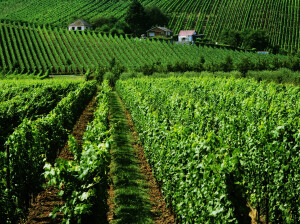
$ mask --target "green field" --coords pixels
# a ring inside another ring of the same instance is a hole
[[[299,210],[300,203],[299,198],[299,136],[300,87],[273,84],[259,83],[252,80],[215,78],[204,76],[196,78],[151,78],[131,79],[124,81],[118,81],[116,88],[130,111],[145,149],[146,156],[149,161],[167,199],[171,204],[181,223],[250,223],[249,210],[247,204],[257,209],[259,213],[272,223],[296,223],[300,221]]]
[[[79,17],[92,23],[96,18],[114,18],[123,22],[131,0],[38,0],[0,0],[0,223],[12,224],[19,223],[95,223],[120,224],[137,223],[254,224],[284,223],[291,224],[300,223],[300,54],[300,1],[250,0],[182,0],[140,0],[143,6],[157,5],[170,18],[168,27],[174,30],[176,36],[181,29],[195,29],[212,41],[193,44],[181,44],[167,38],[137,38],[130,34],[113,34],[97,30],[81,31],[67,31],[67,25]],[[220,35],[225,28],[240,31],[250,28],[254,30],[264,29],[269,35],[272,47],[280,46],[282,54],[260,54],[254,49],[248,51],[222,44],[213,44],[220,41]]]
[[[261,65],[265,66],[258,69],[277,69],[281,67],[286,67],[291,68],[291,64],[294,59],[286,56],[278,55],[260,55],[256,53],[223,49],[217,49],[210,47],[201,47],[168,43],[159,41],[141,40],[128,37],[107,35],[103,35],[92,32],[86,33],[70,32],[64,29],[56,28],[52,30],[45,27],[8,22],[0,23],[0,68],[5,71],[11,73],[44,72],[48,71],[54,74],[73,74],[84,73],[88,70],[95,70],[100,67],[109,67],[112,60],[129,70],[140,70],[145,66],[155,66],[156,70],[167,72],[174,68],[179,64],[185,63],[188,71],[190,69],[195,70],[203,58],[205,62],[204,66],[206,70],[219,70],[218,66],[229,56],[232,58],[234,66],[240,62],[246,57],[253,62],[253,67]]]
[[[300,6],[298,0],[281,1],[269,0],[256,1],[252,0],[245,0],[241,1],[229,0],[225,1],[219,0],[182,0],[171,1],[165,0],[161,1],[155,0],[141,0],[140,2],[145,6],[156,5],[167,13],[170,18],[168,27],[174,30],[177,35],[181,29],[196,29],[199,33],[203,33],[209,38],[215,41],[219,41],[219,36],[224,28],[229,28],[239,30],[246,28],[259,29],[265,29],[270,37],[272,45],[277,45],[291,52],[297,52],[300,46],[299,38],[300,20]],[[65,27],[71,22],[73,17],[80,18],[84,18],[91,21],[99,16],[108,17],[112,16],[123,19],[131,1],[121,1],[115,0],[109,1],[99,0],[95,1],[89,0],[57,0],[53,1],[41,0],[33,0],[29,1],[21,0],[7,0],[0,3],[0,19],[16,21],[22,21],[39,24],[50,24],[54,26],[61,26]]]

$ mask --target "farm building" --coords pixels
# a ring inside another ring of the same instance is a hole
[[[80,19],[78,20],[73,23],[69,25],[69,31],[74,30],[83,30],[88,29],[92,27],[92,25],[91,25],[85,21]]]
[[[178,37],[178,41],[183,43],[187,43],[192,42],[196,40],[196,38],[205,36],[202,34],[198,34],[197,36],[197,32],[194,30],[181,30],[179,33]]]
[[[173,35],[173,31],[164,27],[155,27],[147,31],[145,32],[147,32],[147,36],[150,37],[171,37]]]

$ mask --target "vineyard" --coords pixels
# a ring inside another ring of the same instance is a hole
[[[105,67],[109,66],[112,60],[130,70],[137,70],[141,67],[149,65],[160,65],[164,71],[170,70],[169,67],[179,63],[185,63],[191,67],[196,66],[201,62],[201,58],[204,58],[205,66],[209,69],[215,69],[217,65],[221,63],[229,56],[233,59],[233,63],[236,64],[246,57],[254,64],[258,64],[262,62],[270,69],[278,67],[289,67],[291,62],[291,58],[280,55],[259,55],[255,53],[222,49],[216,49],[209,47],[199,47],[188,45],[180,45],[162,42],[135,39],[127,37],[110,36],[93,33],[86,33],[70,32],[66,30],[56,28],[52,30],[45,27],[28,25],[19,23],[3,22],[0,26],[0,68],[9,73],[16,71],[20,73],[32,72],[49,71],[56,74],[72,74],[83,73],[89,70],[95,70],[99,67]],[[168,54],[168,58],[163,56]]]
[[[220,34],[224,28],[228,28],[236,30],[241,30],[246,28],[259,29],[265,29],[270,37],[272,45],[277,45],[291,52],[297,52],[299,48],[300,9],[299,1],[294,0],[281,2],[272,0],[255,1],[249,0],[241,1],[203,0],[191,1],[193,0],[175,1],[141,0],[140,2],[145,6],[155,5],[165,11],[170,18],[168,27],[178,34],[181,29],[195,29],[199,32],[204,34],[211,40],[218,41]],[[38,0],[27,1],[21,0],[9,0],[0,3],[0,9],[1,13],[0,18],[13,21],[21,21],[39,24],[50,24],[54,26],[61,26],[65,27],[70,23],[72,18],[83,18],[91,21],[101,16],[106,17],[113,17],[123,19],[131,1],[109,1],[99,0],[95,1],[71,0],[54,1]]]
[[[65,142],[67,137],[68,131],[72,129],[75,121],[81,113],[82,107],[89,101],[96,91],[96,82],[90,82],[85,83],[65,81],[41,81],[34,83],[10,83],[14,81],[5,81],[0,85],[5,86],[10,86],[12,94],[11,99],[6,101],[1,101],[1,113],[3,113],[1,124],[1,140],[0,163],[0,202],[1,206],[0,215],[0,219],[1,223],[11,222],[15,223],[17,218],[23,216],[25,211],[24,208],[28,208],[31,197],[41,190],[45,180],[42,178],[43,168],[45,161],[52,162],[55,158],[57,151]],[[4,150],[3,143],[6,139],[5,148]],[[18,91],[20,92],[16,96],[12,97]]]
[[[168,202],[170,202],[181,223],[252,223],[248,214],[250,210],[246,205],[256,209],[257,217],[264,216],[265,223],[300,223],[299,178],[299,108],[299,87],[261,83],[249,80],[231,78],[227,79],[207,77],[193,78],[179,78],[166,79],[152,78],[133,79],[117,82],[116,88],[130,111],[144,147],[146,155],[157,179],[162,183],[162,189]]]
[[[241,31],[250,28],[254,30],[262,29],[266,31],[274,48],[278,46],[293,54],[259,54],[253,50],[235,50],[230,46],[208,43],[182,44],[170,39],[135,37],[131,34],[114,34],[98,32],[100,28],[93,31],[67,31],[67,24],[79,18],[91,22],[104,20],[118,22],[124,20],[132,0],[47,0],[7,0],[0,3],[0,223],[13,224],[18,223],[43,224],[104,223],[117,224],[140,223],[186,223],[209,224],[219,223],[250,224],[300,223],[300,58],[296,55],[300,46],[300,1],[248,0],[239,1],[229,0],[173,0],[139,0],[143,6],[157,5],[169,18],[168,28],[173,29],[176,36],[181,29],[194,29],[213,42],[218,42],[224,28]]]

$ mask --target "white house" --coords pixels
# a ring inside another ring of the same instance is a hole
[[[197,37],[204,36],[202,35],[197,35],[196,31],[194,30],[181,30],[179,33],[178,37],[178,41],[184,43],[192,42],[195,41],[196,36]]]
[[[92,25],[91,25],[85,21],[80,19],[74,22],[75,23],[70,24],[68,29],[70,30],[68,31],[75,30],[83,30],[88,29],[92,27]]]

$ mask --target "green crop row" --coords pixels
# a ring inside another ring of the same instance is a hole
[[[80,85],[76,90],[71,92],[57,104],[57,105],[49,114],[34,121],[26,119],[21,123],[9,137],[6,143],[8,149],[5,153],[1,151],[0,158],[0,200],[1,208],[6,208],[0,210],[0,219],[1,223],[15,223],[18,218],[23,216],[25,212],[24,209],[29,207],[30,198],[41,190],[42,185],[45,181],[42,175],[44,166],[46,161],[50,162],[54,161],[58,150],[64,146],[68,133],[72,129],[75,122],[81,113],[83,106],[87,104],[95,93],[96,89],[96,82],[88,82]]]
[[[35,82],[35,84],[25,84],[13,82],[7,81],[3,81],[2,87],[8,89],[4,89],[1,95],[5,101],[2,101],[0,107],[0,128],[1,132],[0,137],[0,150],[3,151],[3,146],[8,136],[12,133],[14,128],[18,126],[22,122],[24,118],[35,119],[40,116],[47,114],[56,106],[59,101],[63,98],[70,92],[76,89],[79,84],[78,82],[55,82],[51,81]]]
[[[94,120],[88,125],[83,137],[84,141],[82,147],[79,146],[75,138],[71,135],[69,137],[69,150],[73,152],[74,156],[74,160],[70,161],[63,159],[57,159],[53,168],[49,162],[44,167],[45,170],[44,177],[49,180],[48,185],[54,185],[61,190],[60,193],[65,204],[60,208],[56,208],[52,213],[53,217],[58,210],[64,214],[64,218],[63,223],[91,223],[90,217],[93,217],[93,221],[100,219],[106,218],[107,206],[107,193],[108,185],[107,178],[110,161],[109,147],[110,139],[110,131],[108,125],[108,116],[109,110],[107,93],[110,87],[104,83],[103,87],[103,91],[98,94],[97,101],[97,108],[94,115]]]
[[[0,66],[2,70],[11,72],[16,70],[21,73],[32,72],[49,71],[52,73],[71,74],[82,73],[90,69],[93,71],[99,67],[109,67],[112,60],[130,70],[138,70],[147,66],[162,67],[161,71],[166,71],[179,64],[184,63],[189,65],[188,69],[199,64],[203,58],[205,62],[205,69],[214,71],[218,69],[218,65],[224,62],[227,56],[231,58],[234,67],[241,62],[243,58],[247,57],[252,63],[251,65],[255,70],[257,66],[260,70],[275,69],[282,67],[292,68],[297,61],[289,57],[278,55],[261,55],[254,53],[221,49],[216,49],[209,47],[200,47],[188,45],[182,45],[156,41],[134,39],[128,37],[96,34],[92,32],[70,32],[66,30],[58,29],[51,30],[44,27],[38,27],[7,22],[5,23],[0,23],[0,30],[3,34],[3,38],[0,39]],[[168,54],[168,58],[163,56]],[[29,33],[27,36],[23,33]],[[299,68],[299,64],[295,67]]]
[[[203,76],[196,78],[182,78],[154,79],[150,78],[132,79],[117,82],[116,88],[130,111],[141,140],[144,146],[146,156],[150,163],[157,179],[162,185],[162,191],[178,216],[179,221],[183,223],[250,223],[249,210],[247,205],[251,205],[267,222],[276,223],[300,223],[300,202],[299,198],[300,178],[299,174],[300,160],[299,150],[300,134],[300,88],[292,86],[272,83],[258,82],[251,80],[230,78],[228,79]]]
[[[144,6],[155,5],[162,9],[171,18],[168,25],[177,35],[181,29],[187,30],[196,29],[198,32],[203,33],[210,39],[217,41],[223,29],[228,28],[236,30],[240,30],[249,28],[254,29],[262,29],[266,30],[273,45],[277,45],[291,52],[298,52],[300,44],[299,39],[300,10],[299,1],[295,0],[285,1],[282,2],[270,0],[252,1],[254,0],[238,1],[230,0],[225,2],[221,0],[209,1],[211,0],[181,0],[170,1],[168,0],[142,0],[140,1]],[[12,0],[0,3],[0,9],[3,13],[1,14],[0,19],[8,19],[12,21],[24,21],[36,24],[48,24],[65,27],[76,18],[82,18],[92,21],[96,18],[103,17],[114,17],[123,19],[131,1],[108,1],[100,0],[94,1],[90,0],[86,1],[80,0],[73,1],[65,0],[56,1],[34,0],[29,2],[24,0],[16,2]]]

